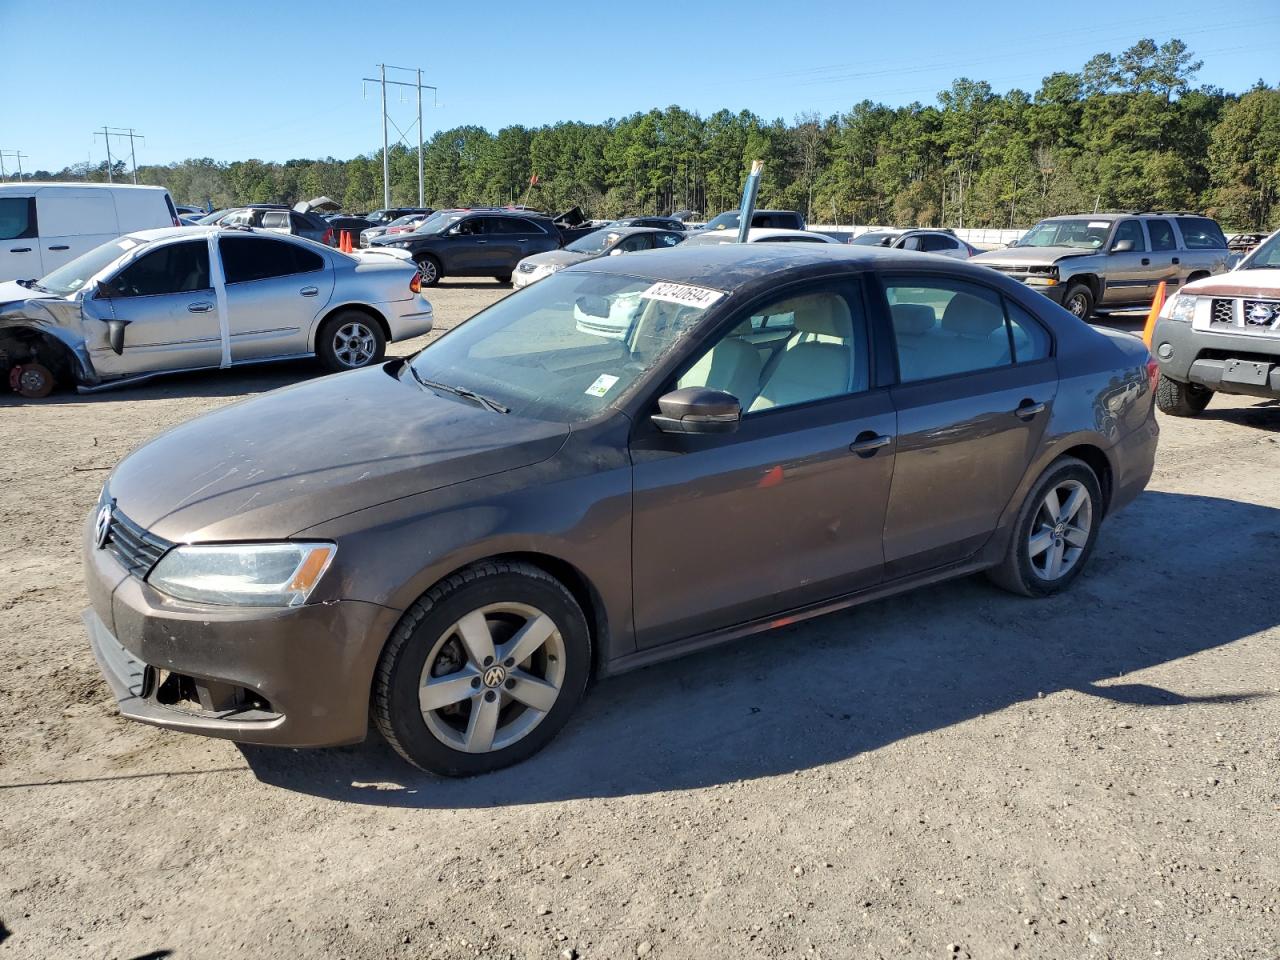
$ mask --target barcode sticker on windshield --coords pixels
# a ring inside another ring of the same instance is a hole
[[[1092,229],[1095,228],[1106,228],[1110,226],[1109,222],[1105,221],[1092,221],[1088,223],[1088,228]]]
[[[603,398],[608,392],[618,381],[619,377],[602,373],[585,391],[586,395]]]
[[[642,298],[670,302],[680,305],[704,309],[711,306],[725,295],[722,291],[690,285],[670,282],[656,282],[640,294]]]

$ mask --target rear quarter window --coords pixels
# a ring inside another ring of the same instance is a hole
[[[26,239],[38,237],[36,205],[34,197],[2,197],[0,201],[0,240]]]
[[[1187,249],[1227,249],[1226,239],[1218,224],[1209,218],[1195,217],[1175,217]]]

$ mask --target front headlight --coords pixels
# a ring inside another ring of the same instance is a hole
[[[337,548],[331,543],[288,543],[180,546],[165,554],[146,579],[151,586],[175,598],[209,604],[290,607],[303,603],[326,571]]]
[[[1159,315],[1163,319],[1192,323],[1196,307],[1197,297],[1189,295],[1178,294],[1168,300]]]

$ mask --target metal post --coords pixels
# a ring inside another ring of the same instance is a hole
[[[103,129],[104,140],[106,144],[107,160],[107,171],[109,183],[113,183],[112,161],[109,143],[109,136],[108,129],[105,125]]]
[[[418,138],[418,205],[420,209],[425,206],[424,197],[424,170],[423,143],[424,135],[423,130],[421,69],[417,68]]]
[[[7,176],[5,172],[3,160],[3,152],[0,152],[0,181],[7,181]]]
[[[747,242],[755,206],[759,183],[763,168],[763,161],[757,160],[752,163],[751,171],[745,181],[740,209],[740,220],[736,242],[741,243]]]
[[[132,174],[132,181],[135,186],[137,183],[137,176],[136,153],[134,145],[134,133],[133,128],[129,128],[129,134],[131,154]]]
[[[383,120],[383,164],[384,186],[384,208],[391,208],[391,199],[389,173],[388,130],[388,117],[387,117],[385,64],[380,64],[381,101]]]

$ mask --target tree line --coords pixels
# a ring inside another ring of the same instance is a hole
[[[761,206],[801,210],[811,222],[1014,228],[1054,214],[1130,209],[1203,210],[1234,229],[1270,229],[1280,223],[1280,90],[1261,81],[1242,95],[1192,83],[1201,66],[1183,42],[1142,40],[1118,55],[1102,53],[1090,58],[1079,72],[1052,72],[1033,94],[1017,88],[999,95],[986,81],[958,78],[931,103],[891,107],[867,99],[836,115],[799,114],[791,122],[723,109],[705,117],[673,105],[599,123],[563,122],[539,127],[509,126],[494,133],[475,125],[436,132],[424,148],[426,203],[436,207],[524,202],[551,211],[580,205],[588,216],[608,217],[689,209],[708,216],[737,205],[745,171],[755,158],[766,161],[758,202]],[[289,202],[327,195],[354,212],[382,206],[381,152],[348,159],[220,162],[205,158],[138,168],[139,181],[166,186],[177,202],[222,206],[252,202]],[[417,202],[417,152],[397,146],[390,153],[392,203],[411,206]],[[106,163],[35,172],[29,179],[106,180]],[[118,161],[114,176],[125,179],[125,165]]]

